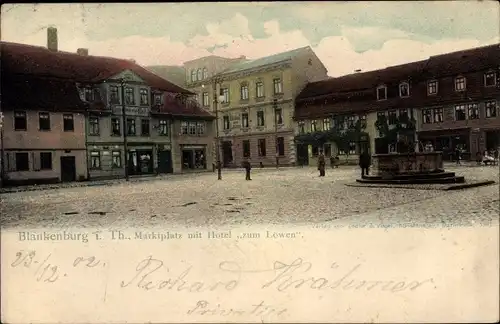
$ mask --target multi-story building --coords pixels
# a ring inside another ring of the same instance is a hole
[[[203,78],[203,62],[196,62],[198,68],[201,68],[202,82],[196,81],[189,90],[200,93],[202,105],[213,111],[215,102],[220,97],[224,98],[218,105],[218,116],[221,157],[221,161],[225,167],[240,166],[242,161],[246,159],[255,165],[275,165],[278,157],[280,165],[289,165],[295,163],[295,150],[293,146],[293,99],[308,82],[319,80],[327,77],[327,70],[309,46],[302,48],[254,60],[247,60],[241,57],[239,62],[225,61],[226,67],[222,69],[221,63],[211,76],[208,64],[206,78]],[[187,68],[190,77],[195,75],[196,68]],[[196,73],[197,77],[201,74]]]
[[[328,143],[322,148],[306,143],[296,143],[300,158],[306,163],[314,163],[318,151],[322,149],[326,154],[342,155],[353,161],[357,160],[360,149],[364,146],[373,153],[377,151],[376,144],[379,134],[374,123],[384,114],[389,125],[394,125],[401,113],[414,118],[419,142],[432,142],[434,149],[450,152],[458,145],[468,153],[491,149],[498,145],[498,102],[499,98],[498,83],[498,64],[500,56],[499,45],[493,45],[432,57],[426,60],[363,73],[353,74],[309,84],[296,98],[296,134],[313,133],[336,127],[345,127],[345,122],[336,122],[340,120],[353,124],[357,119],[361,119],[366,126],[365,131],[369,136],[368,143],[352,143],[350,152],[339,151],[334,143]]]
[[[59,164],[54,162],[49,172],[38,172],[38,164],[44,164],[48,169],[48,155],[44,153],[42,162],[37,162],[37,155],[28,155],[29,170],[24,164],[18,169],[15,160],[9,155],[8,177],[21,179],[53,176],[59,172],[58,180],[90,179],[120,177],[124,175],[182,172],[181,154],[176,154],[175,140],[180,137],[172,133],[178,117],[182,120],[200,118],[210,121],[213,117],[191,101],[192,93],[161,78],[138,65],[134,61],[88,55],[88,49],[79,49],[76,54],[57,50],[57,29],[48,28],[48,48],[8,43],[2,43],[2,91],[9,104],[7,108],[12,107],[12,117],[6,112],[3,151],[12,151],[22,162],[26,154],[16,154],[21,149],[59,150],[65,153],[53,152],[53,160],[63,155]],[[211,128],[197,125],[196,136],[212,141],[214,137],[205,130]],[[36,133],[31,133],[35,115],[39,115],[39,128]],[[14,128],[21,124],[23,115],[28,131]],[[204,154],[203,161],[211,161],[211,154]],[[73,154],[74,165],[70,165],[68,154]],[[27,83],[31,79],[36,80],[36,84]],[[50,111],[56,112],[60,115],[49,115]],[[158,114],[159,110],[172,112]],[[187,164],[188,169],[196,165]],[[37,171],[28,175],[26,171]],[[70,112],[80,112],[71,116]],[[12,133],[9,125],[12,120]],[[35,112],[21,114],[30,110]],[[63,171],[68,168],[74,171]]]

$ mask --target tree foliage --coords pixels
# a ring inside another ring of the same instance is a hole
[[[380,138],[384,138],[388,143],[395,144],[398,139],[398,134],[404,134],[409,135],[414,133],[416,129],[416,120],[408,115],[401,115],[397,117],[394,124],[390,125],[388,118],[384,115],[378,117],[375,123],[375,127],[379,133]]]
[[[338,149],[348,153],[349,151],[349,144],[353,142],[357,143],[360,142],[362,137],[368,139],[368,135],[365,131],[366,126],[359,119],[355,124],[345,128],[334,127],[328,130],[302,134],[295,137],[295,142],[297,143],[322,146],[326,143],[331,142],[335,143]],[[340,121],[338,125],[343,125],[344,121]]]

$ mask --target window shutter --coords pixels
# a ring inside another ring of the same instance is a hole
[[[9,153],[7,153],[7,171],[16,171],[16,164],[15,153],[11,152]]]
[[[36,171],[40,171],[41,167],[41,161],[40,152],[39,152],[36,154],[32,152],[31,155],[33,166],[33,170]]]

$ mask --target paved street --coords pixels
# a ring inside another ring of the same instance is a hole
[[[136,183],[118,183],[112,186],[72,188],[1,194],[0,210],[2,227],[73,227],[92,227],[101,226],[121,228],[139,226],[166,226],[170,227],[242,225],[259,224],[314,224],[322,227],[363,223],[371,223],[386,226],[408,223],[430,226],[448,224],[470,225],[474,224],[497,225],[499,216],[499,183],[491,186],[454,191],[347,187],[345,183],[353,183],[359,171],[351,166],[328,171],[325,178],[319,178],[314,167],[303,168],[288,168],[280,170],[254,170],[251,181],[245,181],[243,172],[224,172],[222,181],[217,181],[216,173],[194,174]],[[446,168],[470,179],[487,179],[499,181],[498,167],[462,167]]]

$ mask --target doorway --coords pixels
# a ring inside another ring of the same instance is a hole
[[[164,151],[159,151],[158,156],[158,172],[161,173],[173,173],[172,163],[171,152],[170,150],[166,150]]]
[[[308,146],[304,144],[297,144],[297,161],[299,165],[308,165],[309,159]]]
[[[222,144],[223,164],[224,167],[228,167],[233,161],[232,142],[230,141],[223,141]]]
[[[75,157],[73,156],[62,156],[61,158],[60,156],[61,176],[61,182],[69,182],[76,181],[76,168]]]
[[[152,150],[137,150],[129,152],[128,167],[130,175],[151,174],[153,173],[153,159]]]

